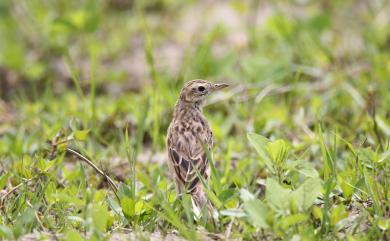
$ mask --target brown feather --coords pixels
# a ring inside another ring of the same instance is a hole
[[[196,203],[201,204],[205,204],[206,197],[203,190],[203,186],[198,175],[199,173],[206,182],[210,175],[207,154],[204,147],[211,151],[213,147],[212,132],[208,122],[202,112],[202,105],[207,95],[216,89],[216,85],[204,80],[196,80],[186,83],[180,94],[180,97],[176,105],[173,119],[168,129],[167,142],[169,161],[169,166],[178,186],[179,193],[184,189],[193,195]]]

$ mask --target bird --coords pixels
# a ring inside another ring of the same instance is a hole
[[[222,83],[213,83],[209,81],[200,79],[195,79],[184,84],[179,97],[176,103],[173,118],[168,128],[166,141],[168,152],[168,164],[169,170],[175,180],[177,195],[180,196],[185,192],[191,195],[193,201],[198,208],[202,210],[208,202],[208,200],[205,194],[200,176],[207,182],[210,176],[209,157],[213,147],[213,133],[209,123],[203,113],[203,106],[207,97],[213,93],[229,86],[228,84]]]

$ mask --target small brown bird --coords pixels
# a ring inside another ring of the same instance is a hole
[[[177,192],[179,196],[185,191],[191,195],[197,207],[202,209],[207,202],[207,198],[204,192],[202,183],[198,176],[201,175],[207,181],[210,175],[209,167],[206,148],[211,152],[213,145],[213,138],[211,129],[209,124],[202,112],[202,106],[207,96],[216,91],[224,88],[228,86],[227,84],[215,84],[205,80],[198,79],[187,82],[181,90],[180,96],[176,104],[173,119],[168,129],[167,143],[169,158],[168,166],[175,179]]]

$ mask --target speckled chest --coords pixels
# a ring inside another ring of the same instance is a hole
[[[189,137],[189,134],[196,139],[201,141],[209,145],[209,148],[212,144],[212,132],[209,124],[203,114],[199,109],[193,108],[184,108],[178,110],[177,114],[174,119],[171,126],[172,130],[176,135],[181,136]]]

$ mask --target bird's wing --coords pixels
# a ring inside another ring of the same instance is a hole
[[[194,135],[193,132],[188,131],[183,133],[174,132],[169,145],[169,157],[173,165],[176,176],[181,183],[185,186],[188,192],[192,191],[200,181],[198,174],[202,176],[206,179],[208,179],[208,161],[207,154],[204,149],[204,145],[208,146],[208,149],[211,150],[211,142],[208,140],[212,137],[204,138],[198,135]]]
[[[197,172],[198,170],[199,175],[204,176],[208,167],[205,163],[207,163],[207,157],[205,153],[201,156],[196,159],[186,159],[175,150],[171,148],[169,150],[170,159],[172,160],[176,176],[179,180],[186,188],[189,193],[196,187],[200,180],[198,176]]]

